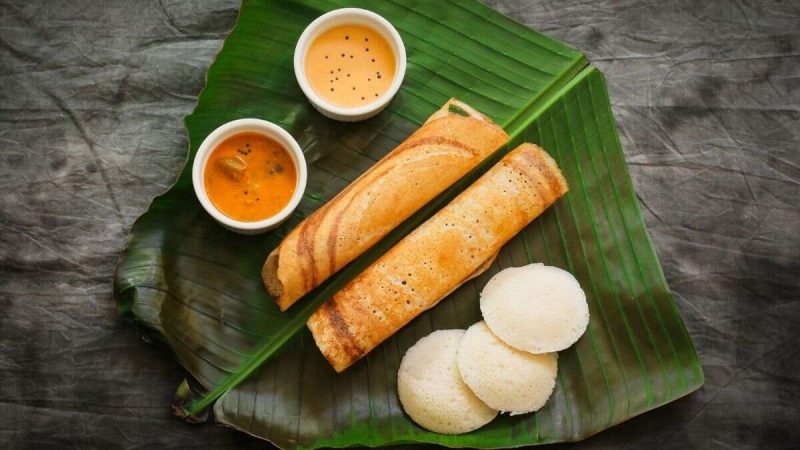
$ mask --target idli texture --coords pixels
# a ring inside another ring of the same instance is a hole
[[[536,263],[525,266],[505,269],[494,276],[483,289],[480,300],[480,308],[487,326],[500,339],[514,348],[536,354],[559,351],[567,348],[577,341],[585,331],[589,321],[589,312],[585,294],[576,279],[568,272],[559,268]]]
[[[461,341],[458,353],[458,367],[463,380],[476,395],[491,408],[514,415],[536,411],[544,405],[552,393],[555,386],[555,380],[557,373],[557,353],[533,354],[518,350],[509,346],[495,336],[484,322],[478,322],[469,328]]]
[[[398,375],[398,393],[401,404],[408,415],[419,425],[431,431],[448,434],[465,433],[476,429],[488,423],[497,415],[497,411],[486,405],[467,387],[458,371],[457,356],[460,342],[465,332],[464,330],[438,330],[421,339],[407,351],[400,364]]]

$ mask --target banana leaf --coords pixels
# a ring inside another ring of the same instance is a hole
[[[282,448],[432,443],[455,447],[493,448],[578,440],[696,390],[703,382],[702,369],[650,243],[623,157],[603,78],[578,51],[529,29],[474,1],[429,1],[244,0],[238,21],[208,73],[207,84],[186,124],[190,140],[188,163],[171,190],[155,199],[147,212],[137,220],[115,274],[115,295],[121,314],[133,321],[149,339],[164,344],[206,392],[182,411],[191,415],[213,405],[215,421],[268,440]],[[525,140],[540,144],[557,160],[572,190],[506,246],[492,268],[422,315],[343,374],[336,374],[320,354],[304,325],[308,316],[323,302],[406,234],[460,192],[512,147]],[[476,432],[453,436],[431,433],[415,425],[403,412],[396,395],[396,372],[405,350],[434,329],[465,328],[479,319],[478,292],[497,270],[538,261],[570,270],[586,290],[592,321],[580,342],[560,354],[557,388],[546,406],[534,415],[502,416]],[[288,231],[419,127],[425,118],[449,98],[458,97],[485,113],[507,130],[513,141],[425,207],[360,258],[283,314],[260,284],[260,266]],[[206,214],[193,194],[190,171],[192,158],[201,141],[217,126],[241,117],[257,117],[276,122],[297,138],[310,165],[307,194],[291,219],[280,228],[259,236],[241,236],[223,229]],[[293,77],[292,51],[303,28],[321,13],[344,6],[360,6],[376,11],[396,25],[408,49],[408,69],[402,89],[386,111],[364,123],[344,124],[324,118],[307,103]]]

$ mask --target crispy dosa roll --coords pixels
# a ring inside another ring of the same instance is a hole
[[[476,166],[509,140],[508,135],[490,120],[464,103],[451,99],[425,122],[422,127],[348,186],[334,198],[299,224],[268,257],[262,269],[262,278],[267,289],[282,310],[286,309],[329,277],[362,254],[402,222]]]
[[[483,267],[485,263],[496,255],[500,248],[567,191],[567,184],[555,162],[545,151],[533,144],[522,144],[510,153],[450,203],[398,243],[315,312],[307,322],[318,347],[336,371],[340,372],[354,363],[421,313],[433,306]]]

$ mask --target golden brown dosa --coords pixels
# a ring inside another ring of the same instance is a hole
[[[464,103],[452,99],[428,119],[422,127],[353,182],[334,198],[299,224],[268,257],[262,269],[262,278],[269,292],[276,300],[281,310],[285,310],[300,298],[368,249],[415,212],[476,166],[508,140],[508,135],[498,126]]]
[[[422,312],[432,307],[475,273],[509,240],[567,191],[567,184],[555,162],[544,150],[532,144],[523,144],[510,153],[450,203],[398,243],[345,287],[313,314],[308,323],[317,345],[336,371],[340,373]]]

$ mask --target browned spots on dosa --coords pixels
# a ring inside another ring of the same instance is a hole
[[[474,148],[459,141],[440,136],[431,136],[413,140],[400,146],[395,151],[396,155],[414,148],[425,145],[442,145],[457,148],[468,152],[473,156],[479,156],[479,152]]]
[[[308,264],[304,265],[300,265],[304,273],[304,285],[307,291],[317,285],[318,275],[318,271],[314,259],[314,241],[323,218],[328,208],[327,204],[315,213],[310,216],[301,224],[297,244],[298,246],[297,251],[298,255],[303,255],[307,260]],[[307,266],[311,271],[305,270]]]
[[[311,259],[312,249],[307,240],[307,232],[308,222],[306,219],[300,226],[296,243],[296,253],[299,258]],[[304,285],[307,289],[311,276],[305,264],[300,264],[299,266],[302,272],[302,276],[304,281]]]
[[[363,356],[364,352],[355,341],[354,336],[352,335],[346,322],[339,312],[337,303],[335,299],[332,299],[323,305],[323,317],[327,317],[330,326],[333,330],[343,351],[349,356],[348,361],[354,361]],[[329,355],[324,355],[329,359]],[[331,361],[332,365],[336,365]]]
[[[531,189],[535,190],[537,197],[536,201],[545,204],[548,202],[551,197],[550,192],[548,187],[544,185],[538,177],[538,174],[534,172],[533,168],[518,160],[514,159],[509,159],[506,163],[511,169],[520,174],[520,176],[527,178]]]
[[[525,151],[520,153],[523,158],[531,165],[544,177],[551,194],[551,197],[557,198],[566,191],[566,188],[559,177],[557,177],[555,171],[547,163],[544,157],[540,152],[545,152],[539,148],[537,152],[531,152]]]
[[[351,207],[354,201],[359,198],[361,193],[372,186],[366,185],[362,185],[358,190],[353,192],[347,204],[342,208],[339,211],[333,219],[331,226],[331,230],[327,237],[327,242],[329,265],[329,272],[325,276],[335,273],[340,268],[337,263],[337,241],[339,237],[339,228],[342,221],[346,214],[351,213]],[[378,174],[377,179],[386,176],[396,165],[392,165]]]
[[[331,231],[327,237],[327,242],[329,266],[328,272],[331,274],[336,272],[338,268],[336,263],[337,255],[337,241],[339,238],[338,234],[339,230],[339,226],[344,216],[353,200],[353,198],[351,198],[346,207],[341,209],[335,217],[332,224]]]

